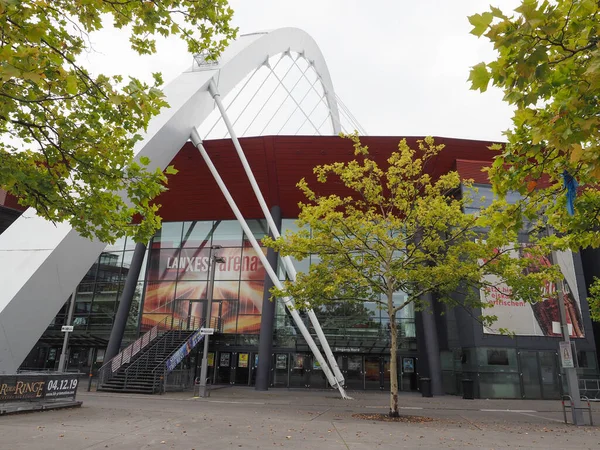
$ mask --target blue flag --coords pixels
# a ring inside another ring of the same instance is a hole
[[[577,193],[578,183],[573,176],[569,174],[565,169],[562,175],[563,177],[564,185],[567,191],[566,193],[567,205],[566,204],[569,215],[574,216],[574,203]]]

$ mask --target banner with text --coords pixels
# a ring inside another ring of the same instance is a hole
[[[555,283],[547,282],[542,300],[532,304],[519,299],[511,298],[511,289],[496,276],[488,276],[485,280],[496,286],[496,289],[481,289],[480,296],[482,301],[492,306],[484,310],[485,315],[493,315],[498,318],[491,327],[484,327],[484,334],[500,334],[499,329],[504,328],[518,335],[527,336],[561,336],[560,317],[557,292]],[[564,276],[564,296],[569,332],[571,337],[584,337],[584,331],[581,313],[580,296],[578,289],[574,264],[573,253],[569,251],[557,252],[557,262]],[[522,257],[527,248],[524,244],[519,253],[515,252],[513,257]],[[547,265],[551,264],[549,258],[545,258],[541,263]]]

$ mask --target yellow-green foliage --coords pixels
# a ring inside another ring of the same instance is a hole
[[[54,222],[68,221],[82,235],[110,242],[125,234],[133,235],[136,240],[146,241],[160,225],[157,206],[150,203],[164,189],[165,177],[160,171],[146,171],[149,159],[133,162],[133,145],[141,138],[139,133],[166,103],[159,88],[163,82],[159,73],[155,74],[152,86],[133,78],[126,81],[120,76],[91,75],[85,68],[83,53],[91,50],[88,34],[103,27],[103,20],[112,20],[115,27],[130,29],[130,46],[140,54],[155,53],[155,36],[177,36],[186,42],[190,51],[196,53],[206,49],[215,58],[237,31],[230,27],[232,12],[225,0],[205,2],[184,0],[137,1],[73,0],[0,0],[0,25],[3,33],[0,42],[0,126],[2,133],[0,144],[0,187],[18,196],[21,204],[34,207],[40,215]],[[136,214],[143,219],[141,225],[132,227],[132,219]],[[127,200],[120,199],[119,192],[127,193]]]

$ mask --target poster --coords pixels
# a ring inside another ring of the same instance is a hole
[[[210,367],[214,366],[214,354],[215,353],[211,352],[207,354],[207,362]]]
[[[205,319],[206,301],[208,295],[210,252],[208,248],[200,246],[196,248],[188,248],[172,249],[156,247],[151,248],[148,264],[147,281],[143,306],[142,329],[147,330],[167,317],[169,323],[171,317],[176,321],[190,316],[194,323],[200,323]],[[213,306],[211,314],[211,325],[219,327],[216,331],[222,333],[259,334],[264,288],[265,271],[259,257],[251,247],[239,247],[233,248],[222,248],[218,252],[226,261],[216,265],[213,293]],[[220,244],[216,241],[212,244]]]
[[[230,353],[221,353],[220,356],[220,360],[219,367],[229,367],[230,365]]]
[[[414,373],[414,358],[403,358],[403,373]]]
[[[248,367],[249,355],[248,353],[241,353],[239,354],[238,367],[241,368],[246,368]]]
[[[294,369],[303,369],[304,367],[304,355],[298,354],[296,354],[294,358]]]
[[[322,370],[322,369],[318,360],[317,361],[316,358],[313,361],[313,370]]]
[[[511,297],[511,290],[498,276],[486,276],[486,280],[497,287],[493,289],[480,289],[480,299],[491,306],[483,311],[487,315],[497,316],[496,320],[491,327],[484,327],[484,334],[500,334],[499,328],[505,328],[517,335],[528,336],[562,336],[560,325],[560,316],[556,286],[552,281],[547,283],[542,301],[533,304]],[[557,255],[557,262],[564,276],[564,297],[569,333],[572,338],[580,338],[585,337],[580,304],[580,295],[578,290],[573,257],[573,253],[569,251],[559,251]],[[526,255],[527,247],[524,245],[519,252],[513,252],[513,257],[522,257]],[[544,258],[541,264],[550,265],[550,258]]]
[[[287,369],[287,354],[277,354],[276,357],[276,369]]]

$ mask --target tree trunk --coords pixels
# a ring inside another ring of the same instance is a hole
[[[397,327],[395,314],[393,314],[393,305],[392,296],[390,293],[388,301],[388,305],[390,321],[390,408],[389,417],[399,417],[398,398],[398,385],[397,362]]]

